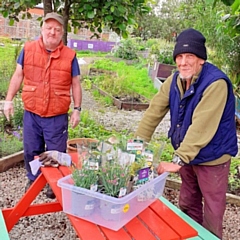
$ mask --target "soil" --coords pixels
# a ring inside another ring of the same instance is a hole
[[[135,97],[129,96],[123,96],[121,97],[117,96],[113,96],[123,102],[136,103],[145,103],[150,101],[148,100],[142,96],[140,95],[137,96],[133,96]]]

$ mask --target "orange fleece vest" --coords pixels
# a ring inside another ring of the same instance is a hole
[[[26,43],[24,47],[24,65],[23,70],[24,76],[22,98],[25,109],[42,117],[49,117],[67,113],[71,102],[70,92],[72,81],[71,71],[72,69],[72,62],[75,56],[75,52],[66,46],[61,42],[57,49],[52,52],[49,52],[44,48],[42,38],[38,40]]]

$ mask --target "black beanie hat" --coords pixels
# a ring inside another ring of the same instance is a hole
[[[205,44],[206,40],[204,36],[198,31],[194,29],[190,28],[185,30],[180,33],[176,40],[176,44],[174,49],[173,56],[174,62],[178,54],[187,53],[191,53],[202,59],[206,60],[207,58],[207,56]]]

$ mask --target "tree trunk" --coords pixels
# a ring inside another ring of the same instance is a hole
[[[65,3],[65,8],[63,10],[64,27],[64,31],[63,40],[64,45],[67,45],[67,41],[68,29],[69,13],[70,11],[71,1],[66,0]]]
[[[64,45],[67,45],[67,41],[68,27],[69,13],[70,9],[70,5],[71,5],[70,1],[66,0],[65,3],[65,7],[62,12],[64,23],[64,27],[63,25],[64,30],[63,39],[62,38]],[[49,13],[54,11],[52,6],[53,6],[52,0],[43,0],[44,12],[44,16],[48,13]]]
[[[52,0],[43,0],[44,12],[44,16],[48,13],[52,12],[53,11],[52,8]]]

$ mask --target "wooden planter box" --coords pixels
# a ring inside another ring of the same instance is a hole
[[[18,163],[22,161],[23,161],[24,158],[23,153],[24,153],[23,151],[19,151],[19,152],[13,154],[0,158],[0,172],[3,172],[7,170],[12,167],[13,167]]]
[[[154,87],[159,90],[161,86],[165,80],[166,79],[156,77],[153,81]]]
[[[149,100],[145,98],[142,95],[141,98],[147,103],[135,102],[128,102],[122,101],[119,99],[112,96],[106,92],[97,87],[96,85],[92,84],[92,89],[94,89],[98,91],[101,95],[110,97],[113,101],[113,103],[118,109],[131,110],[136,110],[140,111],[145,110],[149,107]]]
[[[167,64],[159,63],[160,62],[155,62],[152,70],[151,75],[152,80],[154,80],[156,78],[160,78],[161,80],[165,80],[166,78],[172,74],[172,73],[176,68],[176,66]]]

